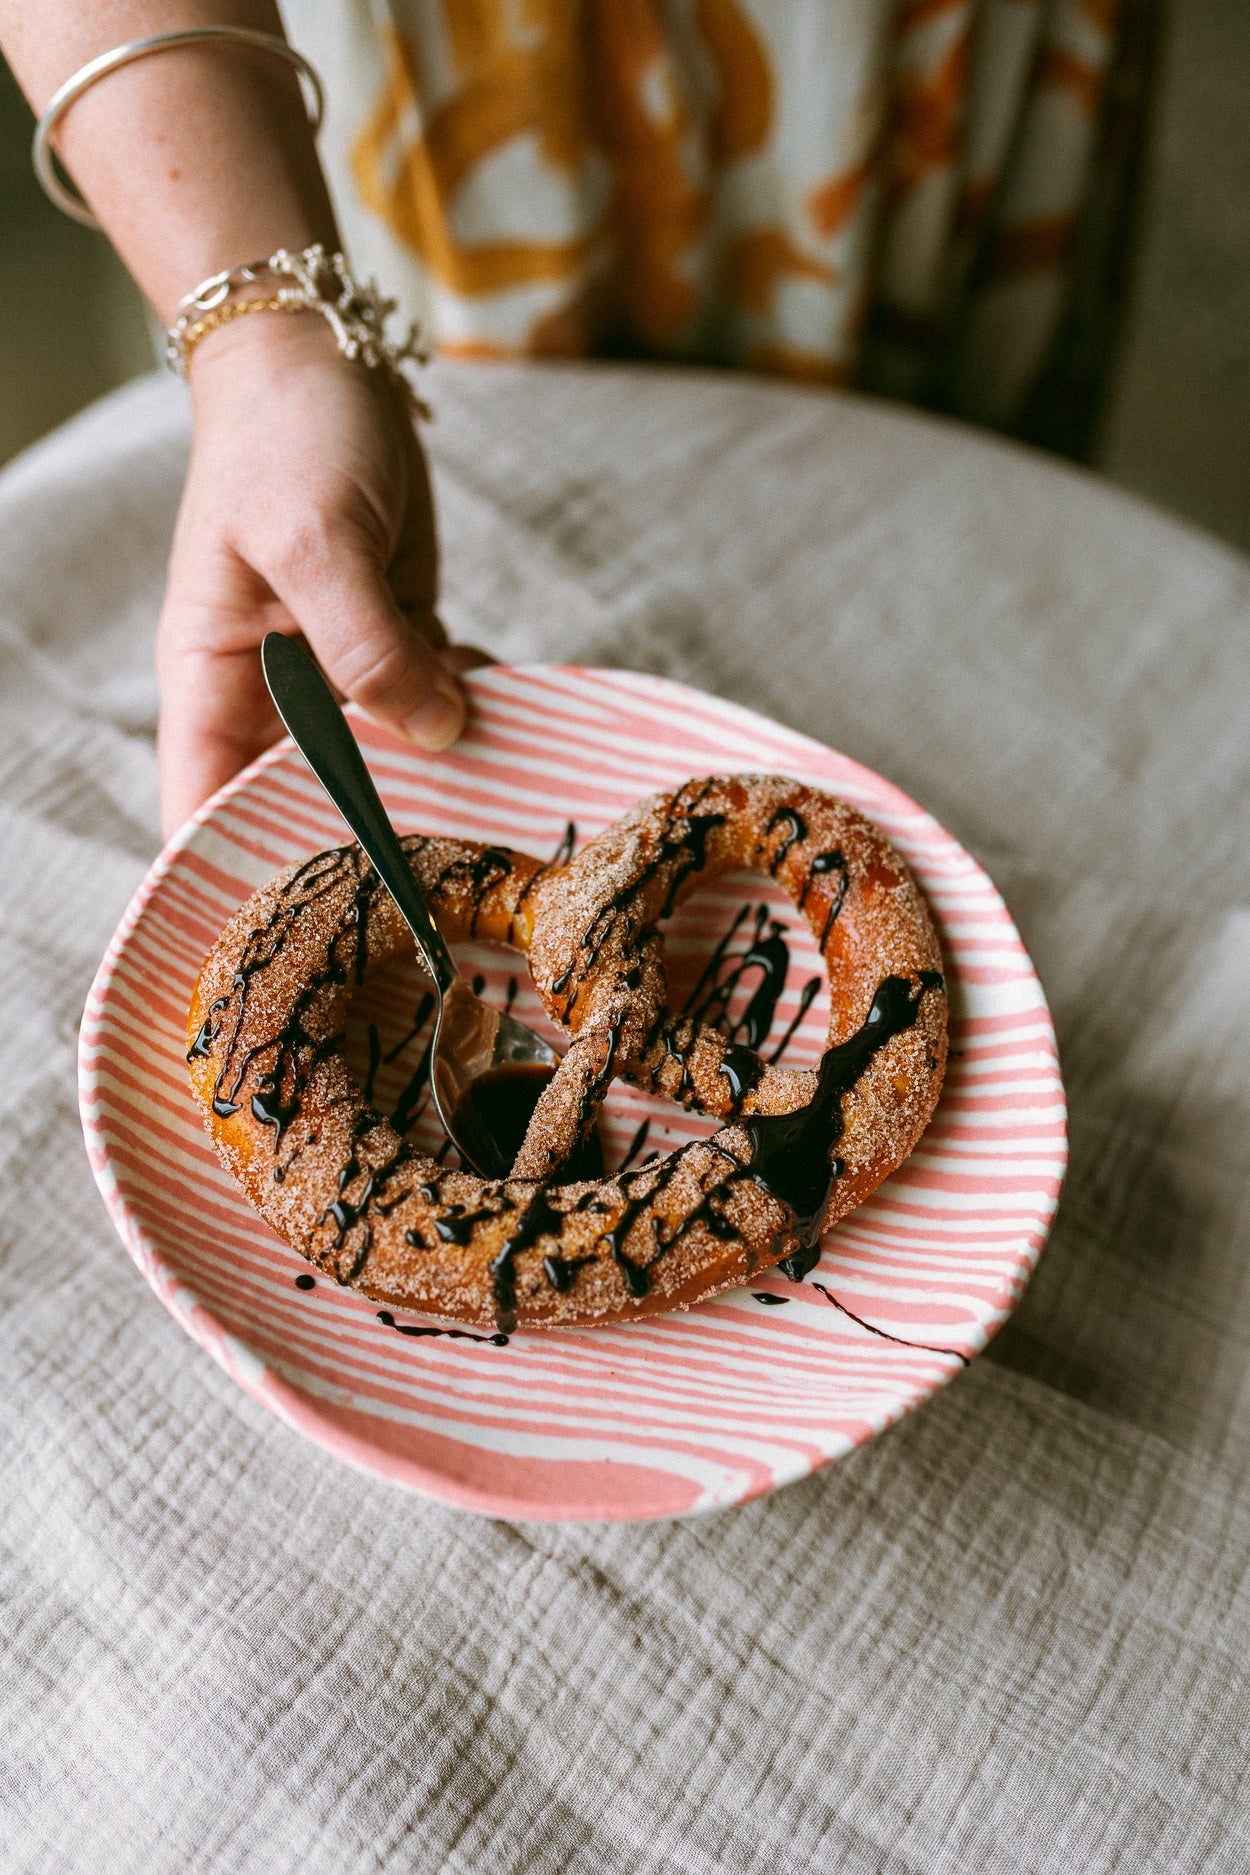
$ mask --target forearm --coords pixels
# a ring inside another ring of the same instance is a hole
[[[406,399],[391,374],[340,354],[330,327],[314,314],[272,317],[263,312],[207,332],[189,363],[194,439],[157,638],[163,816],[168,831],[281,733],[261,675],[258,647],[267,629],[303,633],[339,689],[424,748],[443,748],[464,726],[465,702],[455,676],[481,655],[449,647],[436,611],[437,549],[427,470]],[[339,242],[297,78],[280,57],[215,41],[167,49],[108,73],[69,106],[57,146],[92,209],[162,318],[171,324],[179,299],[209,276],[274,253]],[[0,39],[36,111],[83,63],[126,41],[198,25],[233,25],[278,34],[281,20],[269,0],[0,0]]]
[[[108,74],[68,108],[56,146],[101,223],[162,319],[170,322],[178,299],[204,277],[285,247],[298,249],[320,240],[337,247],[335,225],[296,74],[284,62],[259,52],[215,42],[168,49]],[[0,41],[34,109],[40,112],[58,86],[87,60],[124,41],[185,27],[230,24],[281,34],[279,14],[270,0],[103,0],[0,0]]]

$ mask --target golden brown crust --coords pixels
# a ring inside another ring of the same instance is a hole
[[[821,1219],[803,1221],[791,1161],[826,1165],[835,1142],[841,1167],[822,1212],[829,1224],[863,1200],[911,1151],[935,1107],[945,1066],[947,1013],[938,942],[922,899],[902,860],[870,823],[845,804],[779,776],[703,780],[642,803],[563,868],[475,843],[411,838],[404,845],[444,936],[510,942],[525,953],[547,1009],[571,1034],[567,1055],[541,1102],[512,1176],[497,1182],[441,1167],[403,1141],[351,1080],[340,1050],[345,1003],[354,983],[412,942],[358,848],[337,849],[281,874],[236,913],[207,959],[190,1006],[191,1081],[218,1152],[268,1223],[321,1270],[386,1304],[485,1327],[587,1325],[688,1305],[787,1257],[802,1265]],[[709,1026],[669,1015],[660,921],[697,879],[745,866],[773,874],[806,917],[825,959],[831,986],[830,1048],[819,1075],[765,1065]],[[599,1184],[555,1182],[614,1074],[730,1121],[716,1136]]]

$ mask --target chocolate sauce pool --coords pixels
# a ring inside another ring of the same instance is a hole
[[[468,1142],[479,1142],[486,1147],[482,1162],[493,1160],[509,1168],[518,1153],[537,1103],[556,1072],[550,1065],[535,1063],[497,1067],[478,1076],[464,1091],[454,1110],[453,1129]],[[602,1145],[596,1128],[572,1159],[561,1168],[562,1182],[602,1178],[604,1169]]]
[[[864,1074],[876,1053],[894,1036],[914,1026],[924,991],[944,984],[939,972],[920,972],[918,993],[906,977],[885,977],[861,1028],[839,1045],[827,1049],[819,1065],[816,1094],[806,1106],[786,1115],[751,1116],[740,1122],[751,1145],[750,1174],[764,1189],[790,1208],[800,1245],[777,1266],[794,1281],[801,1280],[818,1262],[820,1229],[833,1185],[845,1166],[830,1151],[842,1134],[842,1099]]]

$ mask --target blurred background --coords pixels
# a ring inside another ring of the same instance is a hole
[[[1116,335],[1115,356],[1093,423],[1066,448],[1109,476],[1250,551],[1250,81],[1250,0],[1166,0],[1151,61],[1150,98],[1127,261],[1127,296]],[[105,391],[154,366],[153,342],[141,298],[103,238],[65,219],[42,197],[29,166],[31,115],[7,68],[0,67],[0,464]],[[1045,424],[1031,426],[1037,440],[1063,443],[1063,424],[1049,435]]]

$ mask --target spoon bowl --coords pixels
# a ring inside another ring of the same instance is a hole
[[[503,1177],[513,1164],[537,1101],[554,1073],[560,1057],[542,1038],[520,1021],[489,1006],[458,975],[442,996],[431,1061],[431,1084],[438,1113],[462,1158],[488,1176]]]

